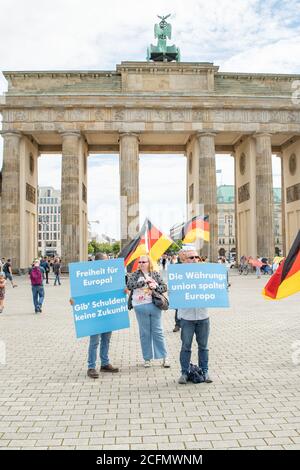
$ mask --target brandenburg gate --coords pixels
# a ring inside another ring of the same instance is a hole
[[[62,153],[61,252],[64,263],[87,259],[87,160],[90,153],[120,153],[121,236],[123,245],[131,236],[129,229],[138,216],[139,194],[139,153],[181,153],[187,160],[187,200],[190,217],[197,214],[198,206],[202,205],[204,213],[209,215],[211,229],[210,256],[213,262],[217,256],[216,153],[226,153],[235,157],[235,175],[237,242],[238,256],[243,255],[274,257],[272,169],[272,154],[280,155],[282,164],[282,214],[285,251],[289,248],[300,226],[300,100],[296,90],[300,88],[300,75],[231,73],[221,72],[213,63],[159,62],[123,62],[113,71],[8,71],[3,73],[8,83],[8,90],[0,99],[0,109],[3,119],[4,156],[2,174],[1,217],[1,256],[12,257],[14,269],[25,270],[37,254],[37,159],[41,153]],[[105,175],[99,173],[99,192]]]

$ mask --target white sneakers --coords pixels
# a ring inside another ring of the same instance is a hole
[[[168,358],[164,358],[162,362],[162,367],[166,368],[170,368],[171,367]],[[151,367],[151,361],[149,360],[145,360],[144,363],[144,367],[147,368]]]
[[[168,359],[169,358],[164,358],[162,364],[163,367],[166,368],[170,368],[171,366],[170,367],[170,363]]]

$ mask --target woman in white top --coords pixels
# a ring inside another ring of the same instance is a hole
[[[170,367],[167,356],[166,344],[163,331],[161,317],[161,310],[152,302],[152,291],[155,290],[160,293],[167,292],[167,287],[158,272],[154,270],[153,263],[149,256],[140,256],[138,264],[138,270],[128,276],[127,286],[130,291],[129,302],[128,301],[129,309],[134,308],[139,326],[140,339],[142,352],[144,360],[144,367],[150,367],[152,359],[163,359],[162,363],[163,367]]]

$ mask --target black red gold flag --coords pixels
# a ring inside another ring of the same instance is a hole
[[[278,300],[294,294],[300,291],[300,230],[287,256],[280,264],[276,271],[271,277],[263,290],[262,294],[267,298],[273,300]]]
[[[149,219],[146,219],[138,235],[126,246],[122,250],[119,255],[119,257],[123,257],[127,272],[132,272],[136,270],[138,266],[138,260],[140,256],[148,254],[154,263],[155,263],[168,248],[173,243],[172,239],[165,235],[157,228],[153,225]]]
[[[210,237],[209,228],[208,216],[203,217],[199,216],[195,216],[189,221],[185,225],[182,230],[182,234],[181,239],[182,237],[183,244],[187,244],[194,243],[198,239],[202,239],[205,241],[209,241]]]

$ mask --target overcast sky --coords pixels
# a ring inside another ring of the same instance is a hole
[[[139,0],[112,0],[108,2],[99,0],[51,0],[0,0],[0,70],[51,70],[82,69],[115,70],[115,65],[126,60],[145,60],[147,44],[154,42],[153,27],[158,15],[172,13],[172,42],[181,48],[181,61],[208,61],[220,66],[220,71],[251,72],[300,73],[300,0],[294,0],[209,0],[153,0],[146,2]],[[161,212],[169,215],[160,219],[160,227],[166,231],[172,224],[181,221],[185,214],[185,159],[179,155],[162,156],[142,156],[140,174],[142,217],[151,215],[154,223],[157,212],[156,204],[162,201],[164,205]],[[118,160],[116,156],[102,156],[90,156],[89,167],[89,219],[103,221],[106,214],[110,215],[109,224],[92,227],[117,238],[119,231],[118,202]],[[58,188],[60,184],[60,157],[40,157],[39,168],[39,183],[51,185]],[[233,171],[231,158],[217,158],[217,167],[222,169],[222,174],[218,174],[218,181],[224,184],[233,184]],[[274,185],[280,185],[280,167],[277,160],[274,166]],[[0,74],[0,92],[6,91],[6,82]],[[2,143],[0,138],[0,168],[2,164]]]

